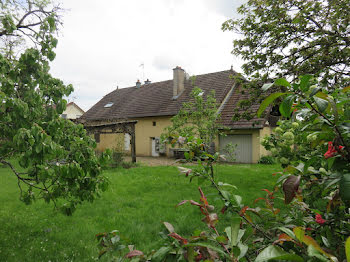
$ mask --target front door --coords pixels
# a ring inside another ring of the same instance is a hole
[[[153,137],[152,139],[151,137],[151,155],[154,157],[158,157],[159,155],[159,143],[160,139],[158,138]]]

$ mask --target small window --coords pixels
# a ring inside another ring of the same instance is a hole
[[[111,107],[114,103],[113,102],[109,102],[103,107],[107,108]]]
[[[153,122],[153,126],[156,126],[156,122],[154,120]]]
[[[67,119],[67,114],[61,114],[61,116],[63,119]]]
[[[100,134],[99,133],[95,133],[94,136],[95,141],[98,143],[100,142]]]

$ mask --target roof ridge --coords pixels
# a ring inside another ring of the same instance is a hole
[[[200,74],[196,75],[192,75],[189,77],[196,76],[194,77],[203,76],[214,74],[226,72],[232,72],[233,74],[237,74],[237,72],[233,70],[229,69],[227,70],[223,70],[215,72]],[[144,85],[146,84],[141,85],[140,89],[141,88],[145,86],[147,86],[151,87],[155,84],[159,84],[164,83],[169,81],[173,81],[173,79],[167,79],[169,80],[164,80],[155,82],[151,82],[151,83]],[[118,88],[107,94],[107,95],[119,90],[124,90],[134,88],[136,88],[136,85],[132,86],[131,86],[120,88]]]

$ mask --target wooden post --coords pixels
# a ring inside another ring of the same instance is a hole
[[[132,162],[135,163],[136,163],[136,148],[135,133],[135,125],[132,125],[132,130],[133,130],[131,134],[131,148]]]

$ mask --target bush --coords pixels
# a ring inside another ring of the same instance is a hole
[[[264,164],[271,165],[276,163],[275,158],[271,156],[262,156],[258,162],[260,164]]]
[[[285,86],[288,92],[272,94],[262,102],[258,111],[259,115],[278,97],[283,98],[280,108],[281,115],[288,119],[280,122],[273,135],[263,141],[265,148],[278,157],[278,161],[284,169],[274,174],[278,179],[273,189],[262,188],[263,195],[247,206],[240,195],[237,187],[217,180],[214,163],[219,160],[219,153],[209,154],[205,151],[206,146],[201,139],[185,136],[180,137],[184,141],[183,147],[189,150],[185,155],[188,160],[197,159],[197,166],[193,165],[191,168],[179,167],[180,172],[191,180],[196,179],[200,185],[206,180],[217,190],[218,196],[222,201],[222,209],[217,209],[209,203],[203,191],[199,186],[200,200],[182,200],[177,206],[187,203],[196,207],[204,217],[201,221],[207,225],[207,230],[197,230],[190,236],[182,236],[177,233],[172,225],[167,222],[163,223],[167,230],[162,244],[157,251],[146,254],[138,250],[128,250],[115,231],[99,234],[98,239],[100,243],[100,256],[109,251],[125,249],[121,254],[117,254],[122,262],[122,257],[136,259],[140,261],[280,261],[350,261],[350,211],[350,129],[348,124],[350,113],[350,87],[330,92],[313,85],[312,76],[302,76],[298,82],[291,84],[286,79],[278,79],[274,84]],[[195,152],[203,153],[199,157]],[[271,158],[265,156],[264,161]],[[179,137],[174,137],[175,142]],[[197,224],[192,228],[198,228]],[[219,215],[224,217],[219,219]]]

